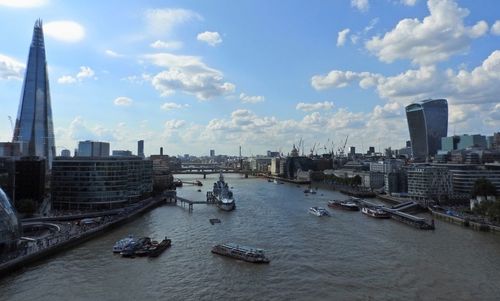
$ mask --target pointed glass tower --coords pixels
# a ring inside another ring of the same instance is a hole
[[[50,170],[52,161],[55,156],[55,145],[52,116],[49,84],[42,26],[42,20],[37,20],[34,27],[32,40],[29,53],[23,87],[14,131],[13,142],[19,142],[22,146],[21,152],[23,156],[38,156],[46,159],[46,167]]]

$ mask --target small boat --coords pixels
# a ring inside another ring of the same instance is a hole
[[[155,247],[150,249],[148,255],[150,257],[157,257],[164,251],[171,246],[171,240],[166,237]]]
[[[273,180],[271,179],[267,179],[268,182],[273,182]]]
[[[113,247],[113,253],[118,253],[122,252],[126,245],[127,245],[132,241],[134,240],[134,236],[133,238],[130,234],[128,237],[121,239],[115,243],[115,244]]]
[[[309,208],[309,213],[310,213],[319,217],[324,216],[330,216],[330,214],[325,208],[319,207],[313,207]]]
[[[201,192],[201,189],[196,190],[199,192]]]
[[[316,191],[310,188],[307,189],[306,190],[305,188],[304,193],[309,193],[314,194],[318,193]]]
[[[328,207],[345,210],[350,211],[358,211],[360,210],[358,205],[353,202],[349,201],[345,201],[333,200],[328,202]]]
[[[212,225],[214,225],[216,223],[220,223],[221,222],[220,219],[214,218],[210,219],[209,220]]]
[[[260,249],[243,246],[233,243],[227,243],[223,244],[219,244],[213,247],[211,251],[212,253],[233,258],[253,263],[269,263],[270,261],[264,254],[264,250]]]
[[[376,218],[390,218],[390,214],[386,212],[379,208],[362,207],[361,212],[369,216]]]

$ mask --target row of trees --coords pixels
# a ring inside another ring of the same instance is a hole
[[[335,175],[331,174],[333,175],[325,175],[325,179],[333,181],[334,184],[343,185],[354,187],[358,187],[362,184],[362,180],[361,176],[357,175],[353,177],[349,178],[350,177],[339,177]]]
[[[485,198],[493,196],[495,200],[483,200],[481,203],[474,207],[474,213],[487,217],[491,220],[498,222],[500,222],[500,201],[497,197],[497,193],[496,188],[489,180],[483,178],[477,180],[473,186],[472,195],[474,197],[481,197]]]

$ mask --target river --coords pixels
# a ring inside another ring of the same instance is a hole
[[[497,300],[500,293],[500,235],[478,232],[436,220],[436,231],[417,230],[393,220],[379,220],[367,217],[358,212],[347,212],[330,209],[332,216],[319,218],[307,213],[310,206],[325,206],[329,199],[347,197],[339,193],[320,189],[316,195],[304,195],[303,189],[291,184],[277,185],[258,178],[245,179],[239,175],[226,175],[226,180],[233,189],[238,208],[232,212],[222,212],[212,205],[195,205],[192,213],[179,206],[162,206],[113,231],[0,280],[0,300],[260,300]],[[172,239],[172,247],[156,259],[142,258],[127,259],[111,253],[114,242],[130,234],[148,236],[161,240],[166,235]],[[272,262],[268,265],[255,265],[212,254],[211,247],[219,242],[233,242],[265,249]],[[197,191],[198,187],[186,185],[178,190],[178,195],[195,200],[204,200],[206,191],[210,190],[217,176],[213,174],[203,181],[202,193]],[[209,218],[220,218],[221,224],[209,224]],[[184,176],[183,179],[201,179],[194,176]]]

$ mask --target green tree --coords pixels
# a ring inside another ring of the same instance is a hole
[[[473,197],[482,196],[496,196],[496,188],[489,180],[484,178],[479,178],[481,179],[476,180],[473,187],[472,191],[472,195]]]

